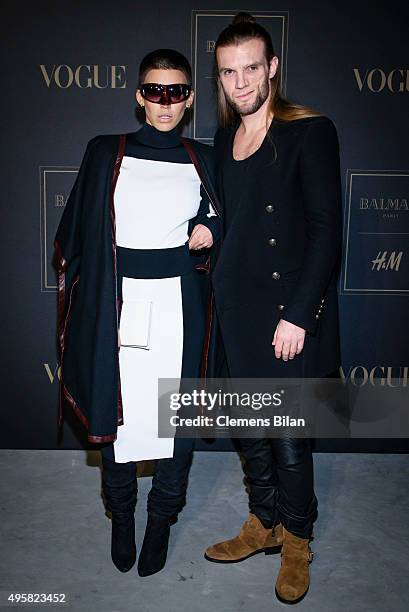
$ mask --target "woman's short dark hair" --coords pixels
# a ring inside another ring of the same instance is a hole
[[[141,61],[139,69],[139,80],[138,87],[140,87],[144,81],[148,72],[153,69],[174,69],[182,71],[185,75],[188,84],[192,84],[192,72],[190,64],[186,57],[178,51],[171,49],[157,49],[147,54]]]

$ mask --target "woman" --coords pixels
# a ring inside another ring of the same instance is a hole
[[[160,49],[148,54],[141,63],[136,99],[145,112],[145,122],[139,131],[121,136],[98,136],[89,142],[79,173],[56,234],[55,245],[58,256],[59,282],[59,330],[61,353],[61,403],[59,423],[63,422],[62,403],[67,400],[88,431],[88,441],[102,443],[102,485],[108,508],[112,514],[111,556],[119,571],[129,571],[136,561],[134,512],[137,498],[136,460],[157,459],[148,503],[148,521],[138,565],[139,575],[145,576],[158,572],[165,565],[170,528],[184,504],[193,440],[157,437],[158,413],[157,390],[158,378],[196,377],[200,375],[205,334],[205,320],[202,287],[204,280],[197,268],[207,268],[190,254],[201,249],[209,249],[218,238],[217,206],[212,182],[213,158],[211,147],[180,137],[178,126],[193,101],[190,64],[184,56],[174,50]]]

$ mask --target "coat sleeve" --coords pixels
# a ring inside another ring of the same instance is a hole
[[[284,319],[301,327],[311,334],[316,333],[320,310],[325,300],[326,289],[333,273],[338,258],[341,241],[342,229],[341,210],[342,202],[340,172],[339,145],[336,129],[332,121],[326,117],[321,117],[308,126],[303,142],[300,163],[300,174],[307,228],[307,246],[297,287],[283,314]]]
[[[199,208],[197,216],[193,219],[191,224],[192,230],[196,225],[201,224],[207,227],[211,231],[213,238],[214,244],[220,237],[220,220],[218,216],[214,210],[204,189],[201,184],[200,191],[201,199]]]
[[[64,345],[64,334],[66,317],[71,297],[72,288],[79,276],[81,253],[81,229],[82,205],[92,149],[97,138],[93,138],[88,144],[76,179],[65,206],[54,240],[55,258],[58,280],[58,332],[60,349],[61,353]]]

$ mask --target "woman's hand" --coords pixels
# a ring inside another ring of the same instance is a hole
[[[289,359],[293,359],[295,355],[301,353],[302,349],[303,349],[306,330],[294,324],[282,319],[280,319],[275,331],[272,343],[275,348],[275,354],[276,358],[282,358],[285,362]]]
[[[194,227],[188,243],[190,249],[197,250],[195,249],[210,248],[213,244],[213,237],[211,231],[207,227],[202,224],[199,224]]]

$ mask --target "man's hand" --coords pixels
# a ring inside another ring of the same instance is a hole
[[[285,362],[289,359],[293,359],[295,355],[301,353],[302,349],[303,349],[306,330],[298,326],[283,319],[280,319],[275,331],[272,343],[275,348],[275,354],[276,358],[282,358]]]
[[[207,227],[202,224],[199,224],[194,227],[188,243],[190,249],[197,250],[195,249],[210,248],[213,244],[213,237],[211,231]]]

